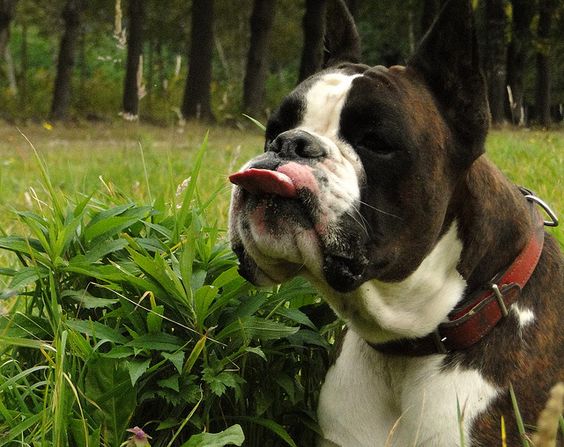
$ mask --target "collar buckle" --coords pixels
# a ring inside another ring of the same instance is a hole
[[[497,301],[502,313],[503,317],[507,317],[508,314],[508,310],[505,303],[503,295],[499,288],[497,284],[492,284],[491,287],[492,291],[493,291]]]

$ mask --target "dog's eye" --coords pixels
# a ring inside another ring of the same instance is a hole
[[[367,133],[360,138],[355,147],[368,151],[377,155],[385,158],[389,158],[395,153],[399,150],[397,146],[391,144],[379,135],[374,133]]]

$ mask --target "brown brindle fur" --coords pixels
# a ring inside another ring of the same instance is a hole
[[[554,238],[546,233],[543,252],[537,267],[517,302],[520,307],[530,309],[535,315],[534,321],[521,330],[516,316],[512,313],[495,327],[482,341],[467,350],[449,355],[446,361],[447,368],[456,364],[478,369],[491,382],[504,389],[513,385],[526,426],[534,426],[549,390],[557,380],[564,380],[564,332],[558,316],[562,311],[562,299],[553,293],[564,289],[564,268],[558,245]],[[459,188],[459,234],[465,246],[459,268],[463,276],[469,278],[469,289],[485,284],[497,273],[507,267],[519,253],[539,222],[538,217],[530,208],[520,191],[513,185],[492,165],[483,157],[474,163],[465,182]],[[504,415],[507,429],[508,447],[521,445],[509,394],[506,390],[475,423],[473,437],[477,445],[489,446],[499,444],[501,430],[500,425],[500,415]]]

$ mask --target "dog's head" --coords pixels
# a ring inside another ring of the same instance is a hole
[[[306,80],[287,96],[268,122],[264,153],[248,162],[231,180],[235,183],[230,214],[230,234],[233,248],[240,260],[241,273],[251,281],[261,285],[281,282],[295,275],[303,275],[341,292],[353,291],[367,280],[375,278],[384,282],[401,280],[416,269],[452,221],[450,203],[456,184],[475,159],[481,155],[488,126],[488,112],[484,82],[479,70],[470,1],[451,0],[443,9],[438,19],[406,66],[374,67],[353,63],[342,63],[343,59],[355,59],[358,46],[354,31],[339,32],[340,48],[331,54],[332,61],[340,61]]]

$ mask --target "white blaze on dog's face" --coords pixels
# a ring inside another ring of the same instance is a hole
[[[241,171],[251,168],[259,168],[275,170],[288,176],[296,189],[297,198],[282,198],[269,193],[268,189],[252,194],[240,187],[234,187],[230,223],[231,238],[236,249],[240,254],[239,241],[243,244],[246,260],[251,264],[244,273],[251,281],[261,284],[279,282],[297,274],[313,275],[322,279],[325,247],[339,244],[339,235],[343,232],[346,222],[362,227],[362,217],[359,213],[360,192],[364,171],[358,156],[350,144],[341,138],[339,131],[341,112],[353,80],[362,75],[333,72],[315,78],[304,84],[289,96],[277,115],[270,121],[264,155],[250,161]],[[295,122],[289,123],[280,122],[291,116]],[[288,107],[295,108],[289,116]]]
[[[369,67],[362,65],[345,65],[319,74],[301,83],[284,101],[268,122],[266,134],[265,153],[248,162],[231,180],[239,186],[234,186],[230,214],[230,233],[232,245],[239,258],[242,274],[256,284],[263,285],[282,282],[295,275],[305,276],[317,286],[339,314],[349,320],[368,309],[373,303],[362,304],[363,285],[372,280],[384,284],[404,281],[420,268],[430,270],[423,263],[452,225],[453,219],[447,212],[455,175],[436,176],[436,182],[423,182],[431,170],[444,171],[457,169],[447,148],[448,132],[431,96],[426,94],[418,77],[403,67]],[[460,246],[455,244],[454,259],[448,262],[449,275],[455,268]],[[366,327],[386,326],[385,321],[378,324],[371,320]]]

